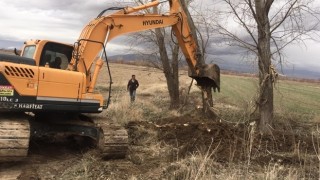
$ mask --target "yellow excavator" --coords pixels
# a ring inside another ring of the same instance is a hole
[[[211,96],[212,89],[220,89],[220,74],[219,67],[214,64],[207,65],[201,59],[195,31],[188,21],[188,12],[179,0],[168,0],[170,7],[170,12],[165,14],[152,14],[144,13],[140,11],[156,6],[165,2],[155,1],[135,7],[115,8],[110,8],[103,11],[84,28],[78,40],[72,45],[46,40],[31,40],[25,42],[20,55],[8,55],[0,54],[0,160],[8,161],[21,159],[27,156],[30,139],[34,137],[40,137],[53,135],[61,133],[73,136],[82,136],[91,139],[102,152],[102,156],[112,158],[125,156],[128,148],[128,135],[126,130],[122,127],[114,125],[96,124],[95,119],[83,114],[92,113],[100,113],[109,106],[112,80],[106,53],[107,43],[118,36],[134,32],[166,27],[172,27],[173,32],[176,37],[190,69],[189,76],[195,79],[200,87],[206,91],[207,97]],[[100,93],[95,91],[97,79],[100,75],[109,77],[109,90],[106,100]],[[108,71],[108,75],[99,73],[105,61]],[[113,13],[108,15],[103,14],[108,10],[117,10]]]

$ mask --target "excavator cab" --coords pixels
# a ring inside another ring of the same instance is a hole
[[[34,59],[36,63],[36,65],[42,67],[49,63],[49,67],[57,68],[57,63],[60,59],[60,64],[61,68],[59,69],[66,69],[72,57],[73,47],[72,45],[65,44],[51,41],[43,40],[29,40],[31,41],[26,41],[21,53],[21,57],[30,58]]]

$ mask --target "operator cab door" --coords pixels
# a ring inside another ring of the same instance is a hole
[[[74,111],[78,110],[80,106],[81,92],[83,82],[85,78],[83,73],[72,71],[66,70],[67,66],[71,59],[73,47],[66,45],[52,42],[48,42],[44,47],[42,53],[39,65],[39,79],[37,97],[37,104],[43,104],[44,109],[55,110],[67,110]]]

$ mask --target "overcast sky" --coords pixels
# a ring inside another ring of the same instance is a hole
[[[114,1],[106,0],[67,0],[63,1],[51,0],[0,0],[0,40],[20,41],[21,42],[30,39],[47,39],[69,43],[75,42],[80,34],[83,27],[92,19],[103,10],[114,5]],[[319,71],[320,67],[320,42],[306,41],[306,46],[302,45],[298,46],[290,46],[285,52],[290,65],[290,63],[295,66],[306,66],[315,71]],[[123,42],[123,38],[113,40],[107,50],[111,54],[120,54],[126,52],[127,48],[125,48],[126,43]],[[211,0],[202,0],[206,7],[214,6],[213,1]],[[131,5],[132,0],[124,0],[124,3],[117,5],[120,6]],[[225,51],[224,54],[228,52],[228,48],[223,48],[216,51]],[[237,60],[237,56],[233,56],[234,59]],[[319,4],[320,0],[316,0]]]

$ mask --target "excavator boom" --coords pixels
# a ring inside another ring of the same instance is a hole
[[[116,37],[126,34],[159,28],[167,27],[171,27],[177,39],[190,69],[189,76],[195,79],[200,86],[205,87],[209,87],[220,90],[220,76],[219,67],[216,65],[207,65],[204,61],[196,36],[196,31],[192,21],[190,22],[191,17],[187,15],[186,7],[181,6],[180,0],[170,0],[170,13],[166,14],[158,14],[150,13],[138,14],[134,13],[141,10],[159,5],[159,1],[154,1],[145,5],[132,8],[125,8],[115,13],[105,16],[104,17],[102,12],[98,17],[90,22],[83,30],[78,40],[77,47],[75,48],[76,54],[71,61],[71,69],[83,72],[88,73],[96,57],[103,47],[102,44],[106,45],[109,42]],[[96,82],[88,80],[88,87],[89,91],[92,91]],[[95,73],[94,77],[99,76]],[[94,72],[99,74],[99,71]]]

